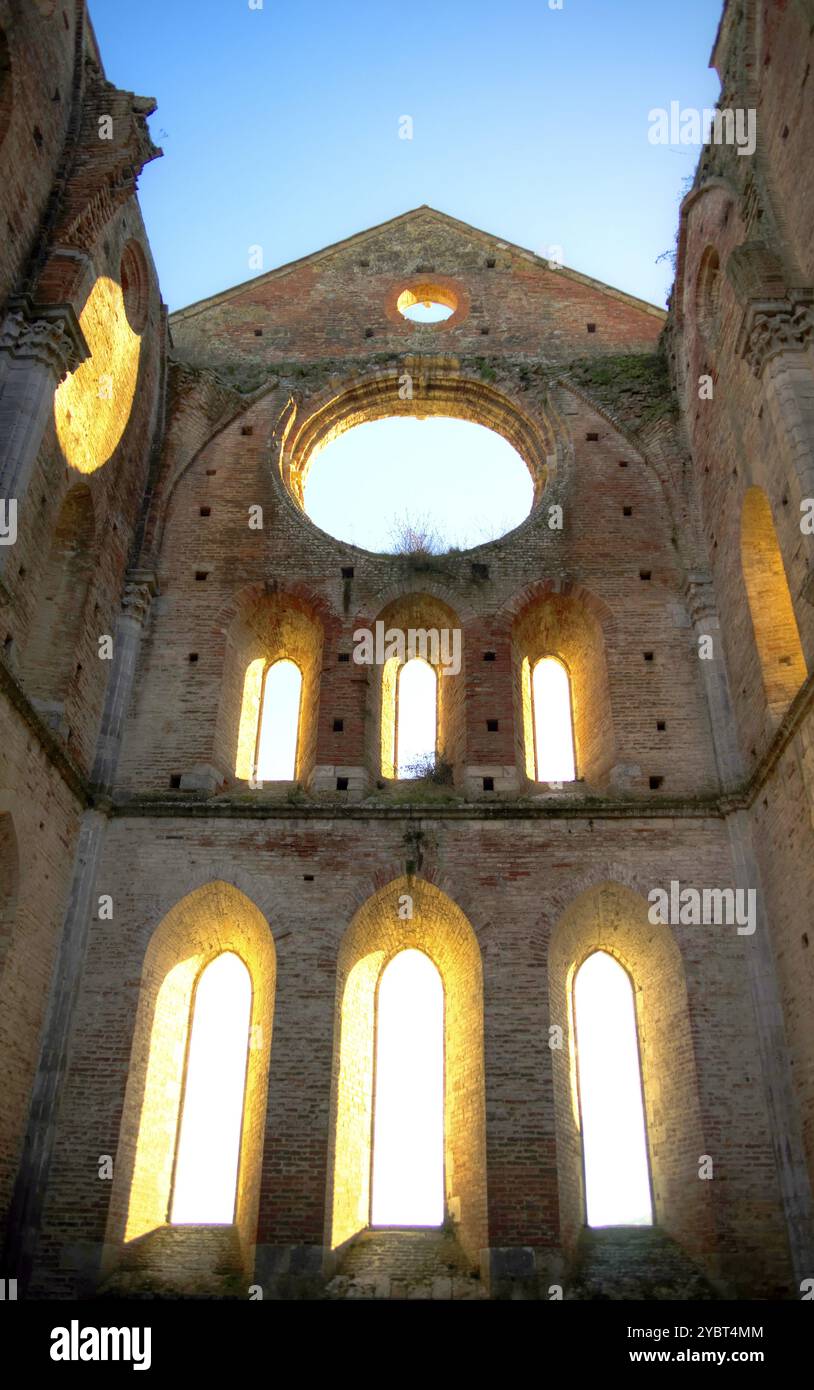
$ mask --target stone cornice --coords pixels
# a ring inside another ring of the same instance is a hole
[[[755,376],[760,377],[768,363],[782,352],[805,352],[814,332],[814,292],[808,289],[796,291],[793,298],[752,301],[746,306],[735,350],[747,363]]]
[[[87,780],[81,771],[67,754],[60,741],[45,724],[6,664],[0,660],[0,694],[7,699],[39,744],[42,751],[84,809],[91,804],[91,796]]]
[[[74,310],[70,304],[36,305],[26,296],[10,300],[9,310],[0,330],[0,350],[16,358],[34,360],[50,368],[58,381],[90,357],[90,352]]]

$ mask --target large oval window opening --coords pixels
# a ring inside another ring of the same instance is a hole
[[[533,500],[532,476],[522,458],[503,436],[480,424],[444,417],[417,418],[412,416],[387,418],[357,425],[328,442],[312,459],[305,485],[304,500],[306,513],[323,530],[341,540],[374,552],[442,554],[451,550],[463,550],[496,539],[519,525],[531,511]]]

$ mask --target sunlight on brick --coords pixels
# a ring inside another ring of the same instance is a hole
[[[128,323],[121,286],[103,275],[96,282],[80,316],[80,326],[92,355],[60,384],[54,398],[55,423],[60,446],[68,464],[82,474],[91,474],[109,460],[119,443],[129,420],[137,382],[141,340]]]

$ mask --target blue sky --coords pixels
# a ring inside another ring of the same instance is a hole
[[[560,244],[566,265],[657,303],[664,304],[672,269],[655,259],[673,246],[682,184],[694,171],[698,150],[648,144],[648,112],[654,107],[714,105],[718,78],[707,66],[721,8],[717,0],[563,0],[562,10],[550,10],[547,0],[414,0],[409,4],[348,0],[263,0],[263,9],[249,10],[249,0],[89,0],[109,80],[160,102],[150,128],[166,155],[143,171],[140,196],[165,299],[172,310],[250,278],[248,247],[262,245],[265,269],[290,261],[424,202],[535,251]],[[413,118],[414,139],[398,139],[399,117]]]
[[[159,100],[150,128],[166,156],[144,169],[140,198],[165,300],[173,310],[252,278],[248,248],[262,246],[264,270],[294,260],[424,203],[544,255],[561,246],[565,265],[655,303],[664,304],[672,278],[671,262],[656,259],[674,247],[679,201],[700,153],[695,148],[652,145],[647,138],[651,108],[712,107],[718,95],[718,78],[707,66],[721,10],[717,0],[564,0],[560,11],[544,0],[391,0],[262,0],[262,9],[249,9],[249,0],[89,0],[108,78],[119,86]],[[531,505],[530,476],[505,440],[482,427],[449,420],[398,420],[364,425],[341,436],[316,460],[306,488],[306,509],[323,530],[372,550],[391,549],[399,520],[436,532],[437,548],[470,546],[519,524]],[[413,139],[398,138],[403,116],[413,119]]]

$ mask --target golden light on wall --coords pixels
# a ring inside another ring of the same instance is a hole
[[[273,939],[266,918],[237,888],[220,880],[211,880],[178,901],[153,932],[145,957],[114,1175],[105,1260],[114,1264],[120,1247],[169,1223],[237,1224],[243,1251],[248,1261],[255,1236],[267,1108],[276,967]],[[213,942],[222,948],[213,956]]]
[[[742,569],[768,706],[773,716],[782,716],[806,678],[807,668],[782,555],[775,528],[770,503],[761,488],[754,486],[747,490],[744,498],[741,529],[741,555]]]
[[[92,355],[62,382],[55,393],[54,408],[57,437],[67,463],[83,475],[93,473],[110,459],[121,439],[130,417],[137,380],[141,340],[128,321],[121,286],[107,276],[97,280],[80,316],[80,326]]]
[[[379,891],[358,910],[343,939],[338,960],[334,1074],[326,1242],[334,1251],[372,1223],[437,1225],[449,1213],[463,1248],[477,1261],[487,1239],[482,970],[477,936],[461,910],[436,887],[419,878],[402,876]],[[408,920],[398,914],[407,894],[413,907]]]

